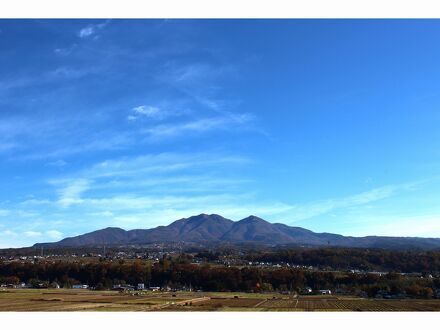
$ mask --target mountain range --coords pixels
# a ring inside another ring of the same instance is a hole
[[[374,236],[356,237],[327,233],[318,233],[299,227],[293,227],[278,223],[271,223],[253,215],[238,221],[234,221],[215,214],[201,214],[172,222],[170,225],[147,229],[124,230],[120,228],[110,227],[73,237],[69,237],[55,243],[38,243],[33,246],[66,247],[74,247],[112,245],[138,245],[154,243],[174,243],[225,244],[247,244],[311,246],[330,246],[372,248],[407,249],[440,249],[440,238],[398,237]]]

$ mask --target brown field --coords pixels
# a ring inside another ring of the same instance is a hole
[[[397,300],[369,299],[341,296],[293,296],[274,294],[227,293],[189,292],[168,293],[154,292],[146,292],[140,295],[107,291],[72,290],[60,289],[56,290],[48,289],[5,289],[0,291],[0,311],[440,311],[440,300],[423,300],[415,299]]]

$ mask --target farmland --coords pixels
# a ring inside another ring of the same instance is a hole
[[[343,296],[304,296],[273,294],[232,293],[186,292],[161,292],[121,293],[113,291],[102,291],[59,289],[9,289],[0,291],[0,311],[440,311],[440,300],[406,299],[402,300],[388,299],[371,299]]]

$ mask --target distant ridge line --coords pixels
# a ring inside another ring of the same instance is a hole
[[[156,243],[176,243],[180,242],[204,244],[237,244],[250,243],[260,245],[291,245],[326,246],[395,249],[421,249],[425,250],[440,249],[440,238],[398,237],[376,236],[356,237],[327,233],[318,233],[299,227],[294,227],[279,223],[271,223],[259,217],[252,215],[238,221],[233,221],[216,214],[202,214],[177,220],[168,225],[149,229],[135,229],[127,231],[117,227],[109,227],[73,237],[69,237],[53,243],[37,243],[33,247],[76,247],[106,245],[138,245]]]

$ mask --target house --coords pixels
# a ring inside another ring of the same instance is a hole
[[[301,290],[301,294],[305,295],[310,294],[312,294],[313,291],[312,290],[310,287],[306,287]]]
[[[144,290],[145,288],[145,284],[143,283],[138,283],[137,286],[137,290]]]
[[[149,290],[154,292],[155,291],[160,291],[160,287],[149,287]]]
[[[125,285],[117,284],[119,285],[114,285],[112,290],[123,292],[124,291],[132,291],[136,288],[133,286],[129,285]]]
[[[72,289],[88,289],[89,287],[88,285],[78,284],[74,284],[73,286],[72,284]]]
[[[48,288],[48,284],[43,282],[38,283],[31,284],[29,285],[33,288],[44,289]]]
[[[322,295],[330,295],[332,294],[331,290],[326,289],[323,289],[319,290],[319,293]]]
[[[111,290],[113,291],[117,291],[122,292],[126,290],[122,287],[118,286],[114,286]]]

